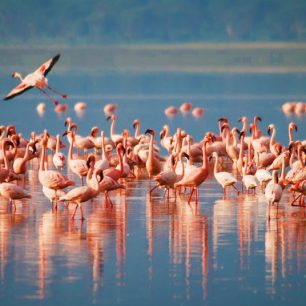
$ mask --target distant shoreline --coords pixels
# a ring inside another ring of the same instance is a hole
[[[274,42],[263,43],[257,42],[243,43],[200,43],[156,44],[125,44],[76,46],[60,45],[0,45],[0,66],[7,69],[26,69],[36,66],[56,53],[63,54],[55,73],[61,73],[68,70],[82,73],[88,70],[93,73],[101,72],[132,73],[154,73],[158,72],[173,73],[297,73],[306,73],[306,43]]]

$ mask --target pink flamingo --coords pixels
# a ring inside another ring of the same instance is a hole
[[[198,187],[205,181],[208,176],[209,172],[208,166],[208,162],[206,148],[208,141],[207,137],[205,137],[203,143],[203,162],[201,167],[196,168],[191,172],[186,173],[182,179],[174,185],[176,189],[176,187],[184,186],[185,187],[190,187],[191,189],[190,195],[188,200],[188,204],[190,204],[191,199],[194,192],[196,192],[196,205],[198,202]]]
[[[56,150],[54,155],[53,156],[53,162],[54,166],[58,169],[62,169],[65,166],[66,162],[66,157],[64,153],[60,152],[60,136],[58,133],[56,136]]]
[[[48,131],[45,131],[44,134],[42,141],[42,149],[38,174],[39,180],[41,184],[45,187],[55,190],[55,194],[58,190],[63,189],[69,186],[71,186],[75,185],[75,182],[69,179],[59,172],[57,171],[51,170],[47,170],[45,167],[46,156],[47,136]]]
[[[33,72],[27,75],[23,78],[21,74],[17,72],[13,72],[12,77],[20,79],[21,83],[8,93],[4,100],[8,100],[34,87],[38,88],[41,92],[49,98],[56,106],[59,102],[55,100],[47,93],[45,89],[49,89],[55,93],[60,94],[62,98],[67,98],[67,95],[60,93],[49,86],[46,76],[55,64],[60,58],[60,54],[56,55],[43,64],[37,69]]]
[[[95,169],[93,170],[93,166],[91,166],[88,175],[89,176],[91,171],[93,171],[93,179],[91,183],[91,187],[87,186],[83,186],[77,187],[71,190],[65,195],[59,198],[59,201],[66,201],[77,204],[73,214],[71,218],[74,219],[77,209],[80,208],[81,214],[81,220],[85,220],[83,212],[82,203],[94,198],[99,195],[99,181],[97,177],[99,174],[100,178],[100,182],[102,178],[103,180],[103,172],[99,169]]]

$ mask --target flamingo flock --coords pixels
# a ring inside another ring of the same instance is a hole
[[[288,126],[288,143],[284,145],[277,142],[277,127],[273,124],[267,124],[267,136],[259,127],[260,117],[256,116],[249,125],[247,116],[240,118],[234,128],[227,118],[220,118],[216,125],[220,132],[204,131],[202,140],[196,142],[193,136],[179,128],[172,135],[168,126],[164,125],[160,132],[149,128],[142,133],[140,120],[136,119],[130,125],[135,131],[133,136],[126,127],[121,131],[116,130],[118,116],[114,114],[108,117],[110,123],[109,130],[102,130],[98,136],[99,128],[95,125],[87,135],[78,134],[78,125],[69,117],[63,123],[64,133],[53,136],[45,129],[41,134],[32,131],[29,139],[23,138],[13,125],[1,126],[0,175],[0,194],[9,200],[15,209],[15,200],[22,200],[32,197],[26,190],[25,179],[34,159],[39,159],[38,179],[42,187],[43,193],[56,209],[59,202],[76,205],[71,218],[74,218],[79,207],[82,220],[85,220],[82,204],[104,193],[105,201],[113,207],[110,192],[125,189],[127,180],[150,179],[149,197],[159,196],[158,190],[164,190],[164,198],[186,198],[186,205],[200,204],[199,189],[209,178],[215,179],[222,189],[224,198],[233,197],[240,197],[242,193],[252,193],[256,196],[264,195],[268,206],[268,218],[270,218],[270,207],[276,204],[277,210],[284,191],[293,197],[290,204],[305,207],[306,183],[306,142],[302,139],[295,139],[294,134],[298,127],[293,121]],[[69,144],[68,153],[65,152],[64,136]],[[48,154],[52,156],[52,163],[48,163]],[[160,134],[160,140],[155,136]]]
[[[305,203],[306,187],[306,139],[294,139],[294,133],[299,127],[292,121],[288,126],[288,143],[284,145],[277,141],[277,128],[273,123],[267,124],[267,135],[258,127],[263,118],[256,115],[250,123],[246,116],[239,118],[234,127],[226,117],[219,118],[216,125],[220,132],[204,131],[202,139],[197,142],[191,134],[179,128],[172,135],[168,125],[164,125],[160,131],[156,131],[149,127],[142,134],[140,119],[135,119],[131,124],[135,134],[130,133],[128,127],[120,131],[116,130],[118,117],[116,112],[119,105],[112,103],[104,106],[104,112],[110,122],[109,131],[99,130],[99,126],[93,126],[86,136],[78,134],[78,125],[69,116],[63,123],[64,133],[53,136],[46,130],[39,134],[33,131],[28,139],[23,137],[14,125],[0,126],[0,194],[9,200],[12,206],[16,208],[14,201],[31,198],[25,187],[27,174],[33,159],[39,159],[38,179],[41,185],[43,193],[56,208],[61,201],[77,205],[71,217],[73,220],[79,207],[81,219],[85,219],[82,204],[97,197],[103,192],[106,202],[113,206],[109,191],[126,189],[126,180],[150,179],[149,197],[154,197],[159,189],[164,189],[164,197],[186,197],[188,205],[200,203],[199,188],[209,177],[213,177],[222,188],[224,197],[232,197],[231,188],[235,191],[235,196],[239,197],[243,192],[252,193],[256,196],[263,194],[268,205],[268,215],[270,219],[270,207],[274,205],[278,206],[281,201],[283,192],[288,192],[292,197],[291,205],[306,207]],[[11,75],[22,82],[8,93],[3,100],[8,100],[34,87],[38,89],[52,101],[60,111],[67,109],[67,104],[61,104],[50,96],[47,89],[66,99],[66,95],[60,93],[49,86],[46,76],[60,58],[59,54],[50,59],[33,72],[23,77],[16,71]],[[167,108],[164,113],[170,117],[176,115],[179,111],[184,115],[191,112],[194,117],[203,116],[204,108],[193,107],[191,102],[185,102],[178,109],[173,106]],[[282,106],[283,112],[299,114],[306,111],[304,103],[288,103]],[[76,112],[83,112],[86,108],[86,102],[80,102],[75,105]],[[69,146],[67,155],[62,151],[65,147],[62,137],[66,136]],[[38,113],[44,113],[46,105],[41,102],[37,107]],[[51,152],[53,164],[48,163],[48,153]]]

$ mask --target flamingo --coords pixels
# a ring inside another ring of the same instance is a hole
[[[71,186],[75,185],[75,182],[69,179],[59,172],[54,170],[47,170],[45,167],[46,151],[47,141],[47,135],[48,133],[45,129],[44,135],[42,141],[42,150],[40,160],[40,164],[38,174],[39,180],[41,184],[45,187],[55,190],[55,194],[58,190],[63,189],[69,186]]]
[[[52,189],[48,188],[44,186],[43,186],[42,190],[44,194],[49,200],[51,202],[52,208],[53,210],[53,204],[55,200],[55,209],[57,209],[57,203],[60,197],[63,197],[66,193],[66,192],[62,190],[58,190],[56,191]]]
[[[187,187],[191,187],[192,189],[188,200],[188,204],[190,204],[191,199],[194,192],[196,192],[196,205],[198,202],[198,187],[205,181],[208,176],[209,172],[208,166],[208,162],[206,148],[208,141],[209,141],[207,137],[205,135],[203,142],[203,159],[202,166],[200,167],[195,168],[194,170],[190,172],[186,172],[183,178],[173,186],[178,187],[182,186]]]
[[[115,127],[117,120],[117,116],[113,114],[114,115],[112,115],[108,117],[107,116],[107,120],[111,120],[110,135],[110,139],[115,143],[122,142],[123,140],[123,136],[118,134],[115,134]]]
[[[27,163],[30,158],[30,154],[32,154],[32,151],[30,151],[30,147],[34,148],[33,149],[33,154],[37,153],[36,152],[36,148],[35,145],[38,141],[37,139],[36,141],[28,143],[26,149],[25,154],[22,158],[20,157],[16,158],[14,161],[13,165],[13,169],[16,174],[21,174],[25,175],[25,174],[27,170]]]
[[[8,139],[4,139],[2,142],[2,149],[4,161],[4,168],[1,164],[0,169],[0,182],[3,182],[8,179],[11,171],[10,168],[10,164],[7,157],[7,153],[6,146],[13,146],[13,143]]]
[[[300,194],[296,197],[294,199],[291,204],[293,206],[300,206],[305,207],[304,199],[306,195],[306,179],[296,183],[287,190],[292,191],[299,193]],[[293,204],[299,199],[300,199],[299,204]]]
[[[60,58],[60,54],[56,55],[44,63],[37,69],[33,72],[27,75],[23,78],[21,74],[17,72],[12,72],[12,77],[20,79],[21,83],[8,93],[4,100],[9,100],[16,96],[21,94],[27,90],[34,87],[38,88],[41,92],[45,95],[56,105],[60,104],[58,101],[53,99],[46,91],[45,89],[48,89],[58,94],[63,98],[67,98],[67,95],[60,93],[49,86],[46,76],[55,64]]]
[[[247,160],[245,160],[245,163],[242,169],[242,182],[245,186],[248,194],[249,192],[249,190],[252,189],[254,190],[254,194],[255,194],[255,190],[258,185],[257,180],[255,176],[250,174],[247,174],[247,170],[248,164]]]
[[[176,115],[177,115],[178,111],[176,107],[172,106],[167,107],[164,111],[165,115],[170,118]]]
[[[201,107],[195,107],[192,111],[192,115],[196,118],[201,118],[199,117],[203,116],[204,112],[204,109]]]
[[[122,188],[123,189],[125,189],[125,186],[121,184],[110,176],[106,175],[103,173],[103,177],[102,178],[99,182],[99,192],[103,193],[104,191],[105,199],[112,205],[113,205],[108,193],[110,191]],[[93,169],[103,171],[102,169],[96,168],[95,161],[95,157],[96,156],[93,155],[89,156],[87,162],[89,166],[95,168]],[[89,172],[89,174],[86,179],[87,181],[87,185],[90,187],[95,187],[91,185],[95,183]],[[122,144],[118,144],[118,146],[120,145]]]
[[[168,199],[169,197],[169,189],[172,188],[173,190],[175,184],[177,180],[177,175],[174,168],[175,164],[175,161],[173,155],[171,155],[171,168],[161,172],[152,178],[156,181],[157,185],[153,187],[150,191],[150,198],[152,194],[152,193],[156,188],[160,188],[164,187],[166,190],[168,194]]]
[[[182,113],[185,114],[189,112],[190,112],[190,111],[192,107],[192,103],[190,102],[185,102],[179,107],[181,108],[179,108]]]
[[[214,174],[215,178],[218,182],[223,188],[224,194],[225,196],[226,187],[231,186],[236,190],[238,195],[239,195],[239,191],[235,185],[236,182],[237,184],[237,180],[229,173],[224,171],[220,172],[217,172],[218,166],[218,154],[217,152],[213,152],[212,157],[216,158],[215,159],[214,170]]]
[[[68,163],[69,169],[81,179],[82,185],[84,185],[83,177],[87,175],[88,171],[88,168],[86,164],[86,161],[82,159],[74,159],[73,156],[73,147],[75,140],[75,135],[73,131],[72,130],[70,131],[65,131],[63,135],[63,136],[67,135],[67,137],[70,136],[71,140],[68,153]]]
[[[146,168],[149,175],[150,180],[151,178],[151,177],[160,173],[162,168],[162,166],[160,160],[155,156],[157,155],[153,147],[155,134],[154,130],[150,129],[145,130],[145,134],[149,134],[151,135],[149,147],[149,153],[148,158],[146,162]]]
[[[266,201],[267,201],[269,206],[268,209],[268,217],[270,221],[270,206],[272,203],[272,205],[276,203],[277,205],[277,213],[278,211],[278,204],[281,199],[282,195],[282,188],[280,184],[278,182],[278,174],[277,170],[273,170],[272,175],[273,179],[270,181],[266,187],[265,191],[265,195]]]
[[[6,183],[6,182],[0,184],[0,194],[4,197],[10,201],[10,204],[15,206],[14,201],[15,200],[20,200],[26,198],[31,198],[31,195],[29,194],[22,188],[21,187],[11,183]]]
[[[56,136],[56,150],[54,155],[53,156],[53,162],[54,166],[58,169],[63,169],[66,163],[66,157],[64,153],[60,152],[60,136],[58,133]]]
[[[298,129],[297,125],[293,122],[290,122],[288,126],[288,133],[289,141],[289,145],[294,142],[292,133],[294,129],[297,133]]]
[[[94,198],[99,194],[99,181],[97,177],[99,173],[100,179],[100,180],[103,179],[103,172],[99,169],[94,169],[94,171],[92,166],[88,172],[88,175],[90,175],[90,172],[93,171],[93,176],[94,180],[91,182],[91,186],[83,186],[74,188],[71,190],[65,195],[59,198],[59,201],[67,201],[71,203],[75,203],[76,207],[73,214],[71,218],[74,219],[77,209],[80,208],[81,214],[81,218],[82,222],[85,219],[84,216],[82,205],[82,203]]]

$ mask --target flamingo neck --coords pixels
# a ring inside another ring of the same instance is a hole
[[[3,142],[2,144],[2,148],[4,161],[5,169],[9,169],[9,165],[10,166],[8,161],[7,154],[5,148],[5,146],[6,142]]]
[[[72,160],[73,158],[73,152],[74,138],[74,134],[71,138],[69,149],[68,154],[68,160]]]
[[[274,145],[275,143],[275,139],[276,131],[275,127],[273,127],[272,136],[271,134],[270,142],[270,146]]]
[[[289,140],[289,144],[293,142],[294,140],[293,139],[293,135],[292,131],[293,131],[292,127],[289,127],[288,132]]]
[[[303,170],[304,164],[304,162],[302,156],[302,146],[301,144],[298,148],[298,159],[301,167]]]
[[[182,171],[181,176],[181,178],[183,178],[185,174],[185,165],[182,157],[180,153],[180,159]]]
[[[202,147],[203,155],[203,159],[202,168],[206,168],[204,169],[208,168],[208,162],[206,149],[207,143],[206,139],[203,144],[203,149]]]
[[[26,151],[22,161],[22,164],[26,163],[29,158],[30,152],[29,147],[30,149],[30,144],[27,144],[26,149]]]
[[[105,150],[104,134],[104,131],[101,131],[101,158],[102,160],[107,158]]]
[[[56,137],[56,152],[54,153],[58,154],[60,150],[60,137],[58,134]]]
[[[244,154],[244,147],[243,149],[244,143],[244,136],[241,136],[240,145],[239,155],[239,159],[241,159],[242,161]]]
[[[218,154],[215,154],[215,159],[214,170],[214,174],[215,174],[219,171],[217,170],[218,164]]]
[[[284,181],[286,176],[286,171],[285,167],[286,169],[285,160],[285,156],[283,156],[282,159],[281,175],[280,177],[281,181]]]
[[[16,78],[17,78],[22,82],[23,82],[23,78],[21,74],[17,72],[15,72],[13,76]]]
[[[259,128],[258,125],[258,121],[255,117],[254,120],[254,135],[255,139],[259,138],[260,134]]]
[[[139,136],[140,130],[140,123],[137,123],[136,127],[135,128],[134,138],[138,139],[140,135]]]
[[[45,160],[46,150],[46,146],[44,145],[42,145],[42,148],[40,162],[39,171],[44,171],[45,169]]]
[[[150,140],[149,149],[149,153],[148,158],[151,162],[153,160],[154,156],[154,149],[153,145],[154,141],[154,137],[153,135],[149,135],[151,136]]]
[[[247,129],[247,120],[243,120],[243,125],[242,132],[246,133]]]
[[[120,169],[120,177],[123,175],[124,171],[123,160],[122,155],[120,151],[120,150],[117,149],[117,154],[119,159]]]
[[[114,131],[115,131],[116,120],[115,117],[112,121],[110,129],[110,133],[111,139],[115,133]]]
[[[190,148],[191,149],[190,137],[188,137],[188,144],[187,149],[188,147],[187,152],[189,156],[189,158],[187,162],[187,164],[190,165],[188,166],[193,165],[193,163],[190,156],[190,150],[191,152]]]

